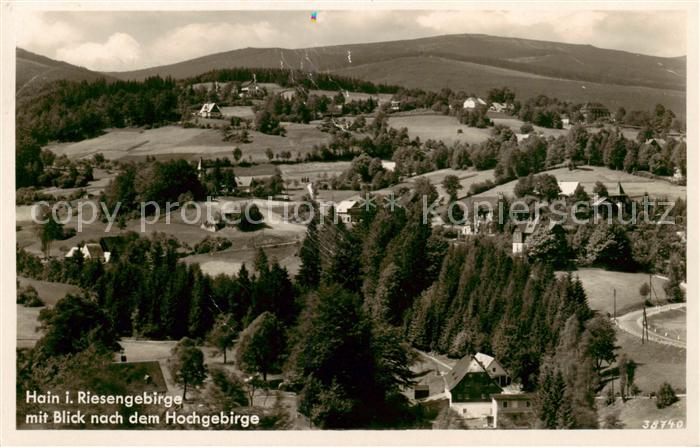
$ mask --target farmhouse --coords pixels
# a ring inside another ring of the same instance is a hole
[[[449,406],[456,411],[464,418],[490,418],[492,409],[491,396],[495,394],[502,394],[502,387],[510,383],[510,377],[500,363],[491,356],[481,353],[475,355],[468,355],[459,360],[445,378],[445,393],[449,401]]]
[[[292,100],[294,97],[296,93],[297,92],[293,89],[287,89],[279,92],[280,96],[281,96],[286,100]]]
[[[531,134],[515,133],[517,141],[519,143],[529,138]]]
[[[534,417],[533,400],[534,396],[530,393],[502,393],[492,395],[492,417],[493,419],[492,428],[533,428]]]
[[[586,103],[580,110],[581,113],[587,121],[591,122],[609,116],[609,110],[603,105],[599,103]]]
[[[504,111],[508,109],[508,105],[504,103],[495,102],[494,101],[489,108],[489,110],[495,112],[499,113]]]
[[[574,193],[580,184],[581,183],[573,181],[571,182],[566,182],[558,181],[557,183],[560,190],[559,197],[560,199],[565,198],[572,197]]]
[[[488,104],[483,99],[475,97],[469,97],[464,101],[463,106],[463,108],[472,110],[478,107],[479,106],[485,106]]]
[[[240,176],[236,178],[236,189],[242,192],[250,193],[250,192],[254,182],[254,177],[250,176]]]
[[[512,254],[521,254],[526,251],[529,237],[535,232],[537,225],[536,221],[531,220],[526,223],[521,224],[517,225],[513,233],[512,242]]]
[[[617,206],[618,210],[622,212],[628,208],[626,207],[630,204],[630,199],[622,187],[621,183],[617,182],[616,186],[608,191],[608,199]]]
[[[361,212],[361,203],[359,199],[346,199],[336,204],[335,208],[336,214],[340,220],[342,222],[347,224],[352,223],[357,221]]]
[[[197,114],[199,116],[205,118],[221,118],[222,114],[220,109],[216,103],[205,103]]]
[[[467,222],[467,226],[470,226],[470,230],[464,229],[462,234],[467,235],[469,230],[475,234],[480,234],[490,229],[490,224],[494,221],[494,217],[506,211],[501,207],[504,202],[504,195],[499,193],[497,196],[488,196],[470,197],[463,200],[465,217],[468,221],[470,217],[472,222]]]
[[[107,263],[110,259],[111,253],[103,251],[101,245],[96,243],[87,243],[81,247],[77,246],[72,247],[66,254],[65,257],[70,258],[74,257],[79,250],[81,252],[84,259],[89,260],[98,260]]]

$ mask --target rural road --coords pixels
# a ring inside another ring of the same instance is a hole
[[[634,336],[642,338],[642,328],[643,310],[641,309],[617,317],[616,325],[621,329]],[[649,335],[649,341],[686,349],[686,341],[669,336],[667,333],[658,332],[650,328]],[[676,303],[657,307],[647,308],[647,318],[653,315],[674,309],[684,309],[687,303]]]

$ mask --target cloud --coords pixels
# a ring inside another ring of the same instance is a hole
[[[124,70],[132,67],[134,63],[140,61],[142,53],[141,46],[131,35],[124,33],[113,33],[104,43],[88,42],[58,49],[56,52],[58,59],[94,70],[103,71],[109,71]]]
[[[49,54],[53,52],[58,48],[65,45],[80,42],[84,37],[82,31],[78,28],[60,20],[52,19],[44,14],[19,10],[16,13],[16,19],[15,26],[18,46],[24,48],[31,49],[40,53]]]
[[[262,21],[253,23],[226,23],[220,22],[194,23],[179,27],[156,39],[148,49],[154,65],[162,63],[170,63],[214,53],[247,47],[262,47],[275,46],[287,40],[285,35],[277,28],[267,21]]]

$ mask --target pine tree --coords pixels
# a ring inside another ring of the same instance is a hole
[[[301,260],[301,265],[298,273],[296,277],[297,283],[304,289],[309,289],[317,287],[320,281],[321,273],[321,264],[319,248],[318,230],[315,216],[307,226],[307,234],[300,249],[299,256]]]

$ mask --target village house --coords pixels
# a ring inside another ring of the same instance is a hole
[[[459,360],[445,377],[445,394],[448,399],[450,408],[456,411],[461,417],[469,419],[480,418],[487,419],[491,417],[492,409],[491,396],[503,393],[503,387],[511,383],[510,377],[501,364],[495,358],[483,353],[478,353],[474,355],[468,355]]]
[[[256,74],[253,74],[253,80],[244,82],[241,85],[240,94],[239,92],[239,97],[244,98],[250,96],[257,96],[262,90],[260,86],[258,85],[257,80]]]
[[[488,104],[483,99],[475,97],[469,97],[464,101],[463,105],[463,109],[473,110],[480,106],[485,106]]]
[[[287,90],[283,90],[278,93],[283,98],[286,100],[292,100],[297,92],[293,89],[285,89]]]
[[[499,113],[503,112],[509,108],[509,106],[505,103],[493,102],[489,108],[490,111]]]
[[[616,186],[608,191],[608,199],[617,206],[619,212],[624,212],[627,208],[630,203],[630,199],[624,190],[620,182],[617,182]]]
[[[237,191],[246,193],[250,193],[252,189],[254,182],[254,176],[237,176],[236,179],[236,187]]]
[[[105,263],[109,262],[111,256],[111,252],[105,252],[100,244],[96,243],[87,243],[81,246],[74,246],[66,253],[65,257],[70,258],[74,257],[78,251],[82,253],[83,258],[86,260],[98,260]]]
[[[657,138],[651,138],[646,140],[644,144],[649,145],[653,145],[660,149],[664,147],[667,143],[665,139]]]
[[[590,122],[595,121],[602,118],[608,117],[610,114],[609,110],[603,105],[599,103],[586,103],[580,110],[586,121]]]
[[[533,428],[535,416],[533,404],[533,394],[529,393],[505,393],[495,394],[491,396],[492,400],[491,402],[492,408],[491,413],[492,421],[491,428],[520,428],[522,429]]]
[[[531,220],[526,223],[522,223],[517,225],[513,233],[512,238],[512,254],[522,254],[526,252],[529,238],[535,232],[537,225],[537,221]]]
[[[516,133],[515,135],[518,143],[528,139],[529,138],[531,134]]]
[[[396,162],[394,161],[382,160],[381,163],[382,166],[385,170],[393,172],[396,168]]]
[[[216,103],[205,103],[197,114],[199,117],[208,118],[221,118],[222,114],[220,109]]]
[[[362,205],[360,200],[352,198],[344,200],[336,204],[335,209],[336,214],[339,220],[345,224],[349,224],[357,221],[362,210],[361,209]]]
[[[216,219],[207,219],[201,224],[200,228],[204,229],[204,230],[212,232],[216,232],[220,230],[223,226],[222,226],[220,221],[216,221]]]
[[[497,196],[470,197],[462,200],[463,208],[466,222],[459,227],[460,235],[466,236],[474,234],[492,233],[492,224],[496,218],[507,211],[502,205],[505,201],[504,195],[500,192]]]
[[[560,190],[559,197],[561,199],[565,199],[573,196],[576,190],[580,184],[579,182],[566,182],[558,181],[557,183]]]

